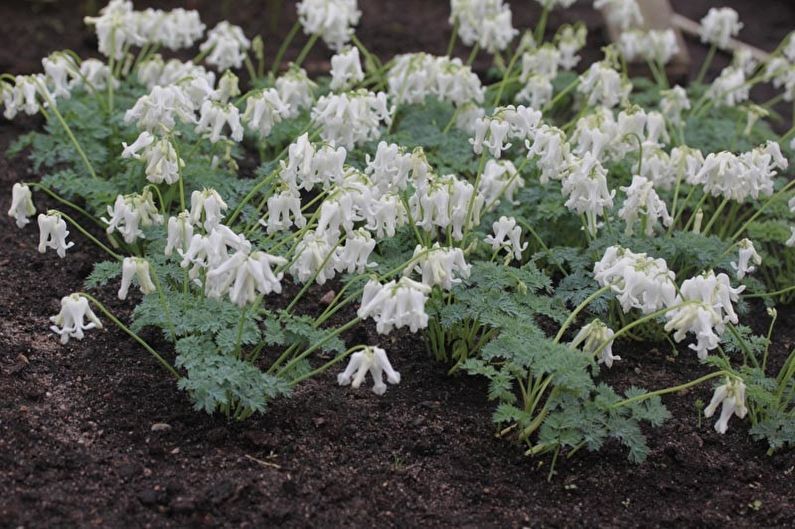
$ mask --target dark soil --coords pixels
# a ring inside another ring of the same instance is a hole
[[[708,386],[663,398],[674,417],[659,429],[648,432],[651,454],[646,465],[630,465],[618,444],[558,462],[556,476],[548,483],[549,460],[523,458],[522,449],[495,437],[484,387],[476,378],[447,376],[445,367],[431,362],[419,340],[405,335],[381,340],[404,379],[381,397],[336,386],[333,372],[300,386],[292,399],[276,401],[266,415],[235,423],[193,411],[187,398],[159,366],[116,328],[88,332],[86,340],[62,346],[46,329],[62,295],[79,289],[97,256],[86,239],[73,232],[76,247],[65,260],[36,253],[37,235],[33,224],[20,232],[4,213],[0,224],[0,527],[496,527],[795,527],[795,458],[791,452],[766,456],[766,445],[750,440],[746,423],[734,419],[726,436],[715,433],[711,421],[700,421],[693,402],[711,397]],[[5,0],[0,7],[0,71],[37,71],[39,59],[52,48],[69,47],[85,54],[94,44],[81,26],[77,2],[46,3]],[[446,1],[360,1],[364,14],[359,37],[381,55],[420,49],[443,52],[448,38]],[[605,377],[621,390],[633,384],[656,389],[684,382],[706,372],[690,352],[673,358],[669,349],[619,346],[622,358]],[[770,50],[795,24],[794,8],[789,2],[732,2],[746,23],[744,39]],[[237,1],[227,15],[250,34],[265,32],[273,49],[293,22],[281,21],[273,32],[259,2]],[[0,169],[0,210],[7,211],[11,183],[34,178],[25,161],[1,159]],[[776,363],[795,345],[794,309],[781,309],[771,354]],[[552,25],[585,16],[593,35],[591,55],[599,47],[600,22],[587,7],[553,15]],[[35,123],[0,122],[0,148],[3,152],[13,138]],[[535,21],[535,4],[514,2],[515,21],[522,28]],[[220,19],[223,1],[194,2],[209,24]],[[674,1],[682,12],[696,19],[707,10],[707,2]],[[112,288],[99,294],[121,313],[129,308],[115,302]],[[292,17],[292,2],[286,2],[285,13]],[[155,423],[169,425],[154,432]]]

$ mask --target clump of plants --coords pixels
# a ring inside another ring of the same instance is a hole
[[[795,36],[788,37],[765,64],[740,51],[713,82],[670,87],[664,69],[678,46],[671,32],[644,31],[636,2],[595,0],[626,30],[619,44],[606,47],[602,61],[583,66],[578,54],[587,36],[583,25],[563,26],[545,41],[547,12],[573,2],[546,0],[536,29],[514,29],[510,9],[502,0],[452,0],[453,38],[472,48],[468,59],[419,53],[399,55],[386,62],[369,52],[353,31],[361,16],[355,0],[304,0],[297,4],[298,21],[274,58],[264,56],[262,40],[224,21],[208,31],[196,11],[135,11],[130,1],[114,0],[87,22],[95,28],[104,62],[61,50],[42,59],[43,73],[1,77],[4,116],[43,115],[44,128],[21,136],[10,153],[27,153],[42,180],[13,184],[10,214],[23,230],[35,216],[40,234],[39,251],[55,250],[61,259],[81,249],[68,236],[75,229],[104,252],[81,292],[65,294],[51,328],[64,344],[111,322],[160,362],[198,409],[241,420],[288,396],[295,385],[334,368],[340,385],[358,388],[370,377],[374,394],[382,395],[402,378],[379,343],[350,343],[362,326],[373,324],[378,335],[420,333],[433,360],[448,363],[451,373],[486,377],[500,435],[525,444],[527,455],[597,450],[611,437],[625,445],[632,461],[643,461],[648,451],[641,424],[659,426],[669,415],[660,396],[709,381],[716,387],[703,412],[723,434],[733,416],[750,422],[751,434],[777,449],[795,444],[795,350],[776,371],[767,362],[776,302],[795,298],[795,182],[786,176],[795,128],[777,136],[767,121],[773,102],[795,99]],[[602,380],[602,371],[621,364],[621,350],[631,341],[683,343],[711,369],[704,376],[669,388],[616,390]],[[702,21],[702,39],[718,51],[742,27],[732,9],[712,9]],[[329,76],[311,80],[301,64],[319,40],[334,52]],[[134,304],[131,315],[115,315],[96,292],[107,284],[119,285],[118,298]],[[771,322],[767,336],[757,336],[741,321],[765,303]],[[784,91],[763,106],[749,102],[749,89],[767,81]],[[626,62],[645,59],[654,80],[628,78]],[[335,286],[325,304],[307,311],[314,284]],[[281,58],[302,30],[307,40],[296,61],[284,66]],[[494,59],[485,81],[470,66],[482,53]],[[139,335],[147,326],[163,332],[157,350]],[[168,52],[197,49],[192,62],[167,57]],[[34,192],[58,207],[43,211]]]

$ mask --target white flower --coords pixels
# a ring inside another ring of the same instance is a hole
[[[40,234],[38,249],[39,253],[45,253],[47,248],[55,249],[57,254],[60,258],[64,258],[66,254],[66,250],[74,246],[73,242],[66,243],[66,238],[69,234],[66,223],[58,212],[50,210],[46,215],[42,213],[38,215],[38,223]]]
[[[331,73],[332,79],[330,83],[331,90],[338,91],[350,89],[353,85],[364,80],[364,73],[361,65],[359,51],[357,47],[349,47],[336,54],[331,58]]]
[[[718,77],[713,82],[708,91],[708,94],[713,100],[717,106],[728,106],[732,107],[749,99],[751,85],[747,83],[745,73],[742,69],[730,66],[723,69]]]
[[[597,62],[592,64],[588,70],[580,76],[580,82],[577,88],[579,92],[587,97],[587,104],[592,106],[600,105],[611,108],[626,100],[633,86],[627,80],[622,78],[621,74],[604,62]]]
[[[347,367],[337,378],[339,385],[344,386],[350,384],[354,389],[358,389],[369,371],[374,382],[372,390],[378,395],[382,395],[386,392],[387,386],[383,380],[383,373],[387,375],[387,381],[392,384],[397,384],[401,381],[400,373],[393,369],[386,355],[385,350],[372,345],[352,354]]]
[[[145,237],[140,227],[146,227],[156,224],[162,224],[163,219],[154,204],[152,193],[146,188],[142,194],[118,195],[112,207],[108,205],[107,210],[110,219],[104,218],[100,219],[108,225],[106,230],[108,234],[118,231],[122,234],[124,241],[129,244],[133,243],[136,239]]]
[[[375,155],[372,159],[366,154],[367,165],[365,172],[377,187],[379,194],[402,190],[407,187],[409,175],[413,166],[413,161],[411,153],[406,153],[396,144],[391,144],[381,141],[378,145]]]
[[[239,77],[229,70],[228,69],[220,78],[217,89],[210,93],[208,97],[213,100],[222,103],[227,103],[231,98],[239,96],[241,94],[239,86]]]
[[[615,293],[624,313],[634,308],[640,309],[643,314],[650,314],[674,303],[676,294],[675,273],[669,270],[665,260],[648,257],[645,253],[635,253],[619,246],[612,246],[607,248],[602,259],[594,265],[594,277],[601,286],[611,286],[611,290]]]
[[[259,222],[267,227],[267,233],[271,234],[280,231],[286,230],[295,225],[300,228],[306,226],[306,220],[301,211],[301,198],[299,193],[289,190],[271,195],[267,200],[267,220],[264,219]]]
[[[701,24],[699,31],[702,42],[724,49],[728,47],[730,39],[738,34],[744,25],[739,20],[739,16],[736,11],[727,7],[722,8],[710,8],[706,16],[701,19]]]
[[[157,184],[165,183],[170,185],[179,181],[180,171],[186,163],[178,157],[175,148],[168,138],[163,138],[155,143],[155,137],[148,132],[144,130],[133,144],[128,146],[126,143],[122,143],[124,149],[121,158],[132,158],[139,159],[143,157],[146,162],[145,174],[148,181]],[[138,150],[143,150],[143,154],[138,154]]]
[[[294,279],[304,284],[314,276],[317,284],[322,285],[335,276],[336,270],[335,256],[338,243],[334,240],[333,246],[329,241],[327,235],[312,231],[306,232],[296,247],[294,261],[289,270]]]
[[[623,31],[633,27],[642,26],[644,21],[637,0],[595,0],[593,4],[595,9],[603,9],[606,11],[608,20],[619,27]]]
[[[171,131],[175,127],[177,118],[183,123],[195,123],[194,104],[179,87],[171,85],[166,87],[154,86],[149,94],[145,95],[138,99],[134,106],[125,113],[124,122],[129,123],[136,122],[139,129],[153,132],[160,130]]]
[[[357,6],[357,0],[301,0],[296,7],[299,21],[307,35],[318,35],[332,50],[338,50],[351,40],[354,33],[353,26],[358,24],[361,14]]]
[[[660,108],[663,115],[672,123],[677,125],[682,123],[682,111],[691,109],[691,103],[684,88],[678,85],[670,89],[661,91]]]
[[[719,420],[715,423],[714,427],[717,432],[723,434],[727,431],[729,419],[734,415],[741,419],[747,415],[746,398],[745,400],[746,387],[744,383],[741,379],[732,377],[726,377],[725,383],[717,387],[709,404],[704,410],[704,416],[708,418],[712,417],[717,409],[717,405],[722,405],[721,414]]]
[[[378,139],[381,134],[381,122],[388,126],[392,123],[392,109],[388,108],[387,97],[383,92],[375,93],[361,89],[351,93],[325,95],[320,97],[311,112],[313,124],[321,128],[320,134],[325,141],[334,143],[350,149],[367,141]]]
[[[675,328],[674,339],[678,343],[685,338],[687,331],[696,334],[697,343],[688,345],[690,349],[696,351],[700,359],[706,358],[708,351],[716,348],[727,323],[738,324],[738,318],[731,303],[737,301],[745,286],[741,286],[735,289],[731,287],[729,277],[723,273],[716,275],[711,271],[684,281],[674,304],[668,306],[678,306],[665,314],[668,321],[665,326],[667,333]]]
[[[477,121],[485,116],[485,110],[472,102],[463,104],[458,110],[458,112],[455,118],[455,125],[457,129],[471,135],[475,133],[475,129]]]
[[[288,162],[281,161],[279,177],[289,190],[296,191],[301,188],[311,191],[316,184],[320,184],[325,188],[330,187],[333,183],[342,181],[344,177],[344,164],[347,154],[346,149],[342,147],[335,148],[326,144],[317,150],[309,140],[307,132],[298,138],[288,148]]]
[[[646,31],[638,30],[633,30],[622,33],[619,43],[619,47],[622,54],[627,61],[632,61],[639,57],[645,60],[661,64],[667,64],[670,60],[679,50],[675,32],[671,29],[665,30],[650,30]]]
[[[383,285],[375,280],[369,281],[365,286],[360,307],[357,313],[358,317],[364,319],[371,317],[376,323],[376,331],[381,334],[388,334],[395,328],[408,327],[413,334],[418,330],[427,327],[428,321],[428,316],[425,312],[425,303],[431,287],[402,276],[399,281],[391,281]]]
[[[570,343],[571,347],[576,348],[583,343],[583,351],[590,355],[601,354],[598,363],[604,363],[608,368],[612,367],[614,361],[621,360],[620,356],[613,355],[612,351],[614,331],[598,319],[595,319],[588,324],[582,327],[578,333]]]
[[[703,182],[698,180],[699,173],[704,162],[704,158],[700,150],[689,147],[684,145],[672,148],[670,155],[670,162],[672,167],[672,171],[676,178],[682,178],[688,183],[692,185],[703,185]]]
[[[224,104],[209,100],[206,100],[202,105],[200,113],[200,119],[196,127],[196,133],[209,133],[208,138],[212,144],[226,137],[222,135],[224,126],[228,124],[231,131],[231,139],[236,142],[240,142],[243,138],[244,130],[241,124],[239,111],[237,107],[230,103]]]
[[[559,53],[559,66],[565,70],[572,70],[580,61],[580,57],[576,54],[585,46],[587,35],[587,30],[583,24],[577,24],[573,26],[566,24],[560,27],[555,37]]]
[[[12,187],[12,196],[11,205],[8,211],[8,215],[15,218],[17,228],[22,228],[30,222],[29,217],[35,214],[36,209],[32,201],[32,194],[29,187],[25,184],[21,183],[15,183]]]
[[[338,247],[334,261],[335,269],[339,272],[345,271],[350,274],[357,273],[361,274],[369,268],[376,266],[376,263],[369,263],[368,260],[376,245],[376,241],[368,231],[360,228],[348,234],[342,247]]]
[[[497,107],[491,116],[480,118],[475,122],[475,136],[469,140],[476,155],[483,153],[483,147],[486,147],[492,156],[499,159],[503,151],[509,149],[512,144],[506,142],[512,140],[520,140],[521,144],[533,133],[540,124],[541,112],[528,107],[511,105],[504,107]]]
[[[403,273],[407,278],[412,272],[421,273],[423,285],[432,286],[438,285],[445,290],[450,290],[454,284],[460,283],[461,278],[469,278],[471,266],[466,263],[463,251],[459,248],[442,248],[437,241],[431,248],[426,248],[421,245],[416,246],[413,256],[414,264],[406,268]]]
[[[476,44],[492,53],[504,50],[519,32],[512,25],[512,13],[509,5],[503,3],[503,0],[451,0],[451,10],[450,23],[458,28],[458,34],[464,44],[470,46]]]
[[[84,23],[95,26],[99,44],[99,50],[103,55],[119,60],[123,58],[126,47],[130,45],[140,45],[144,43],[143,38],[136,33],[137,28],[132,2],[127,0],[111,0],[100,12],[100,17],[85,17]]]
[[[205,236],[194,234],[190,241],[186,251],[178,250],[182,258],[180,266],[186,268],[192,264],[193,266],[189,272],[189,278],[196,280],[201,270],[205,269],[214,270],[229,258],[229,251],[233,250],[247,254],[251,251],[251,244],[241,235],[235,233],[228,227],[220,224],[215,227]],[[205,290],[209,295],[220,281],[208,282],[205,286]],[[220,293],[214,297],[220,297]]]
[[[187,10],[180,8],[169,11],[148,8],[144,11],[134,13],[137,30],[137,34],[147,43],[163,46],[173,51],[192,47],[196,41],[202,37],[205,27],[201,20],[198,12],[194,10]]]
[[[259,133],[261,137],[265,138],[269,135],[274,125],[279,123],[283,120],[289,118],[292,114],[291,110],[288,104],[284,102],[276,89],[271,88],[257,92],[248,98],[246,108],[242,118],[244,123],[246,123],[250,129]]]
[[[200,223],[203,213],[205,220],[203,224],[206,231],[209,232],[219,225],[223,218],[224,212],[228,207],[218,192],[211,188],[205,188],[201,191],[195,190],[191,195],[191,207],[190,216],[191,224],[196,225]]]
[[[736,272],[736,276],[738,280],[742,280],[746,275],[752,273],[756,270],[755,266],[749,264],[761,265],[762,260],[761,256],[757,253],[751,240],[744,238],[737,244],[739,249],[739,256],[737,262],[731,262],[731,266]]]
[[[478,76],[458,58],[438,57],[421,52],[395,56],[393,64],[387,74],[389,94],[393,101],[400,104],[407,103],[421,103],[429,96],[433,96],[442,101],[448,101],[459,107],[471,103],[483,103],[485,90]]]
[[[245,36],[241,27],[230,24],[226,21],[222,21],[208,32],[207,40],[200,47],[200,51],[207,54],[206,62],[215,66],[221,71],[233,68],[240,68],[252,43]]]
[[[228,292],[230,301],[241,307],[257,299],[257,292],[266,295],[272,292],[281,293],[282,289],[281,285],[282,273],[276,274],[272,271],[272,266],[285,266],[288,261],[282,257],[271,255],[261,251],[249,253],[247,248],[243,248],[207,273],[207,296],[217,298]]]
[[[194,229],[190,219],[190,213],[187,211],[183,211],[177,216],[173,216],[169,218],[167,226],[167,241],[164,252],[165,256],[171,256],[175,248],[179,252],[187,251],[193,236]]]
[[[276,80],[275,85],[282,101],[289,106],[290,114],[288,118],[297,117],[301,109],[311,107],[314,97],[314,92],[317,86],[307,75],[306,71],[300,67],[291,66],[291,68]]]
[[[543,75],[532,75],[527,80],[522,90],[517,94],[516,99],[518,101],[528,102],[532,108],[541,108],[552,100],[553,86],[550,78]]]
[[[668,213],[666,204],[658,195],[652,182],[641,176],[634,175],[630,186],[620,188],[627,196],[618,214],[626,223],[626,234],[631,235],[634,230],[634,224],[639,218],[644,228],[644,234],[650,238],[654,233],[654,229],[659,218],[666,227],[672,225],[673,219]]]
[[[50,317],[50,321],[54,324],[49,328],[55,333],[60,335],[60,340],[62,344],[66,344],[71,337],[82,341],[84,335],[84,331],[96,328],[102,328],[102,324],[90,307],[87,298],[75,293],[68,296],[63,297],[61,301],[61,309],[58,315]],[[84,322],[87,317],[90,323]]]
[[[749,196],[757,199],[760,195],[769,196],[773,194],[774,186],[774,177],[778,174],[776,169],[786,169],[788,165],[788,160],[781,155],[780,148],[776,142],[768,141],[767,143],[747,152],[737,155],[727,152],[712,153],[707,156],[694,180],[704,185],[704,190],[714,196],[721,196],[741,203]]]
[[[445,229],[451,225],[453,239],[460,241],[463,237],[463,230],[466,224],[479,225],[481,210],[484,204],[484,199],[480,194],[476,194],[473,185],[452,175],[434,178],[425,189],[419,189],[409,198],[409,207],[417,226],[421,226],[425,231],[432,232],[435,227]],[[469,212],[470,218],[466,219]]]
[[[540,171],[540,184],[546,184],[550,179],[559,180],[567,170],[572,159],[569,145],[564,132],[557,128],[543,124],[531,133],[533,141],[531,146],[529,139],[526,143],[528,158],[535,159],[536,165]]]
[[[479,195],[483,197],[485,204],[495,206],[500,203],[500,199],[504,196],[509,202],[514,203],[514,195],[517,190],[523,187],[525,183],[512,162],[505,160],[490,160],[487,161],[480,179],[478,191]]]
[[[615,190],[609,190],[607,184],[607,172],[599,161],[587,152],[583,157],[572,164],[569,174],[563,179],[562,192],[567,198],[564,206],[577,213],[586,216],[588,232],[593,236],[597,230],[597,217],[603,215],[605,210],[612,208]]]
[[[129,288],[134,278],[136,279],[141,291],[145,295],[156,291],[155,285],[152,281],[150,274],[150,266],[148,261],[144,258],[132,257],[127,257],[123,259],[122,268],[122,274],[121,285],[118,294],[118,298],[122,300],[126,299]]]
[[[489,234],[485,239],[486,243],[490,244],[494,251],[503,248],[507,250],[509,254],[513,253],[514,259],[521,260],[523,251],[527,248],[528,244],[521,245],[521,228],[513,217],[508,217],[502,216],[499,220],[494,222],[492,226],[495,235]]]
[[[73,80],[79,76],[79,68],[71,56],[62,52],[56,52],[47,57],[42,59],[42,64],[48,83],[53,86],[52,93],[53,97],[68,99],[71,97],[71,89],[72,85],[70,78]]]
[[[135,141],[130,146],[126,142],[122,142],[123,150],[121,157],[125,159],[131,158],[138,159],[142,158],[138,152],[148,147],[155,141],[155,137],[147,131],[142,131]]]
[[[407,220],[407,213],[405,207],[397,193],[390,193],[383,195],[370,203],[370,207],[367,213],[367,221],[366,228],[369,230],[375,230],[377,239],[385,237],[393,237],[396,232],[396,228],[405,224]]]
[[[110,69],[108,65],[96,59],[87,59],[82,61],[80,68],[80,75],[72,81],[72,87],[77,86],[82,84],[84,80],[88,83],[93,90],[104,90],[107,86],[109,78],[116,89],[121,83],[116,79],[112,77]]]

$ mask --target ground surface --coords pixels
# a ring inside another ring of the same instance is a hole
[[[0,226],[0,527],[423,527],[794,527],[795,519],[795,458],[791,452],[766,457],[764,445],[750,441],[742,424],[735,422],[725,437],[715,433],[709,421],[699,423],[693,402],[709,399],[709,387],[663,399],[675,417],[650,435],[651,454],[645,466],[630,465],[617,445],[559,462],[553,482],[546,483],[549,460],[523,458],[521,448],[495,438],[484,389],[475,379],[446,377],[445,368],[430,362],[420,342],[403,336],[385,344],[404,381],[380,397],[335,386],[332,373],[301,386],[292,400],[276,402],[268,414],[237,425],[193,411],[187,399],[148,356],[114,328],[90,333],[85,341],[62,346],[45,330],[62,294],[79,289],[95,258],[86,239],[73,235],[78,248],[65,260],[36,253],[37,233],[32,225],[20,232],[4,214]],[[72,1],[49,4],[7,0],[0,5],[0,71],[21,72],[37,71],[39,58],[57,45],[85,52],[93,43],[79,25],[81,14]],[[364,14],[360,38],[380,54],[423,49],[442,52],[450,33],[441,23],[447,15],[447,1],[360,1]],[[705,371],[689,353],[672,358],[669,348],[649,349],[633,346],[621,349],[622,360],[608,373],[608,381],[621,388],[634,384],[656,389],[692,379]],[[794,8],[783,2],[734,2],[747,25],[746,39],[769,50],[795,23]],[[236,1],[228,15],[250,33],[267,33],[273,49],[292,22],[281,22],[273,33],[259,7],[263,2]],[[778,362],[795,345],[794,310],[782,310],[771,355]],[[0,189],[8,190],[14,181],[33,178],[24,160],[10,160],[0,157]],[[26,127],[36,123],[0,123],[0,153]],[[586,8],[565,13],[566,20],[587,15],[594,48],[599,46],[599,23]],[[210,24],[220,18],[222,1],[194,2]],[[683,13],[697,19],[706,9],[706,2],[674,1]],[[514,10],[518,26],[533,23],[536,11],[523,4]],[[0,211],[8,210],[8,192],[1,192]],[[113,300],[112,289],[99,293],[103,300]],[[166,423],[165,430],[151,431],[155,423]],[[565,18],[556,14],[553,25]]]

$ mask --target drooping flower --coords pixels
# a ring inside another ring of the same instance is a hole
[[[612,351],[614,331],[598,319],[595,319],[588,324],[582,327],[570,344],[572,348],[578,348],[582,343],[584,352],[591,355],[599,354],[600,356],[598,363],[603,363],[610,369],[614,361],[621,360],[620,356],[613,355]]]
[[[206,231],[210,232],[221,223],[225,211],[228,207],[218,192],[211,188],[206,188],[200,191],[198,189],[191,194],[191,206],[190,217],[192,225],[199,225],[203,214],[205,219],[203,225]]]
[[[206,100],[202,105],[200,112],[200,119],[196,127],[196,133],[208,133],[207,137],[211,143],[215,143],[227,136],[222,134],[227,123],[231,132],[230,136],[233,141],[238,142],[242,141],[244,133],[244,129],[240,121],[240,114],[238,108],[234,105],[230,103],[221,103],[209,100]]]
[[[274,125],[290,117],[292,113],[288,104],[284,102],[276,89],[270,88],[256,93],[248,98],[246,108],[242,118],[243,122],[247,124],[250,129],[259,133],[260,136],[264,138],[269,135]]]
[[[604,214],[605,210],[612,207],[615,190],[609,190],[607,183],[607,172],[599,161],[587,152],[585,156],[573,163],[568,174],[563,180],[562,191],[567,198],[565,206],[571,210],[586,217],[588,231],[593,237],[597,231],[597,218]]]
[[[390,125],[394,108],[388,108],[387,95],[383,92],[375,93],[362,89],[354,92],[324,95],[319,98],[311,112],[313,124],[320,127],[320,135],[325,141],[340,145],[349,150],[367,141],[378,139],[381,134],[381,124]]]
[[[502,216],[499,220],[494,222],[492,226],[493,227],[494,235],[489,234],[485,239],[486,243],[491,245],[492,250],[496,251],[502,248],[508,251],[509,255],[513,253],[514,259],[521,260],[523,251],[527,248],[528,244],[521,245],[521,228],[513,217],[508,217]]]
[[[451,10],[450,23],[457,28],[459,37],[465,45],[470,46],[477,44],[482,48],[492,53],[504,50],[518,33],[512,24],[512,13],[509,5],[500,0],[451,0]]]
[[[364,73],[361,64],[358,47],[349,47],[334,55],[331,59],[331,77],[330,88],[334,91],[340,91],[349,89],[356,83],[361,82],[364,78]]]
[[[739,14],[732,8],[725,7],[723,8],[710,8],[706,16],[702,18],[699,32],[702,42],[708,44],[724,49],[728,47],[730,39],[738,34],[744,25],[739,20]]]
[[[38,224],[40,232],[38,251],[44,254],[47,248],[55,249],[57,254],[60,258],[64,258],[68,249],[75,245],[73,242],[66,243],[66,238],[69,234],[66,222],[57,211],[49,210],[46,215],[42,213],[38,215]]]
[[[594,277],[601,286],[610,286],[625,313],[634,308],[640,309],[643,314],[649,314],[674,304],[676,294],[675,273],[669,270],[664,259],[650,257],[643,253],[635,253],[620,246],[612,246],[607,248],[602,259],[594,264]]]
[[[18,228],[22,228],[30,222],[29,217],[35,214],[36,209],[32,201],[32,194],[29,187],[26,184],[17,182],[12,187],[12,196],[11,205],[8,211],[8,215],[14,218]]]
[[[727,323],[738,324],[738,317],[733,308],[732,302],[736,302],[745,287],[732,288],[728,276],[723,273],[716,275],[711,271],[684,281],[674,303],[667,305],[675,308],[665,314],[667,321],[665,325],[666,333],[675,330],[674,337],[675,342],[681,342],[689,331],[695,334],[697,342],[688,346],[692,350],[696,351],[700,359],[705,359],[709,351],[716,348]]]
[[[181,211],[178,216],[173,216],[169,218],[167,226],[167,241],[164,252],[165,256],[171,256],[175,248],[178,252],[187,250],[193,236],[194,229],[190,219],[190,213],[187,211]]]
[[[200,51],[206,54],[206,62],[216,67],[221,71],[233,68],[240,68],[244,61],[248,50],[251,46],[251,42],[245,35],[242,29],[238,26],[233,25],[226,21],[222,21],[208,32],[207,40],[200,47]]]
[[[145,258],[131,257],[125,257],[122,263],[122,276],[120,288],[118,292],[118,298],[122,300],[126,299],[130,285],[135,277],[141,291],[145,295],[156,291],[156,287],[151,278],[149,262]]]
[[[400,373],[394,370],[384,350],[372,345],[352,354],[345,370],[336,377],[340,386],[351,385],[354,389],[358,389],[369,371],[374,383],[372,391],[378,395],[382,395],[387,391],[387,386],[383,379],[383,374],[387,375],[387,381],[391,384],[397,384],[401,381]]]
[[[640,220],[645,235],[650,238],[654,233],[654,229],[659,219],[666,228],[672,224],[673,219],[668,213],[666,204],[658,195],[652,182],[641,176],[634,175],[630,186],[620,188],[627,196],[618,214],[626,223],[626,232],[629,236],[633,233],[635,221]]]
[[[59,335],[62,344],[66,344],[71,337],[82,341],[84,335],[84,331],[96,328],[102,328],[102,323],[97,317],[91,309],[87,298],[76,293],[62,298],[60,312],[55,316],[50,317],[50,321],[54,324],[49,328],[55,333]],[[84,322],[87,317],[89,322]]]
[[[129,244],[133,243],[136,239],[145,237],[141,227],[147,227],[156,224],[162,224],[163,218],[155,207],[151,190],[146,189],[140,194],[118,195],[113,206],[106,207],[110,219],[102,217],[102,221],[109,225],[106,230],[109,235],[115,231],[121,233],[125,242]]]
[[[737,245],[739,249],[739,256],[737,262],[733,261],[730,263],[733,269],[736,270],[736,276],[738,280],[742,280],[746,275],[755,271],[756,267],[749,263],[754,263],[756,266],[761,265],[762,260],[761,256],[757,253],[751,240],[744,238]]]
[[[428,326],[428,316],[425,311],[425,303],[431,287],[402,276],[397,282],[393,280],[382,285],[377,280],[370,280],[364,287],[361,304],[357,314],[361,319],[372,318],[376,323],[376,331],[381,334],[388,334],[395,328],[409,327],[412,333]]]
[[[454,284],[460,283],[461,278],[469,278],[471,266],[466,263],[463,251],[459,248],[442,248],[437,241],[431,248],[426,248],[421,245],[416,246],[413,256],[414,264],[404,269],[404,276],[409,276],[413,272],[421,273],[422,283],[431,287],[437,285],[446,290],[450,290]]]
[[[356,0],[301,0],[296,6],[299,21],[306,35],[318,35],[332,50],[338,50],[351,40],[354,33],[353,27],[357,25],[361,16],[361,12],[358,8]]]
[[[741,419],[747,415],[747,409],[745,396],[746,388],[744,383],[741,379],[732,377],[727,377],[724,384],[717,387],[709,404],[704,410],[704,416],[708,418],[712,417],[717,409],[718,405],[722,405],[720,419],[715,423],[714,427],[717,432],[723,434],[727,431],[729,419],[734,415]]]

